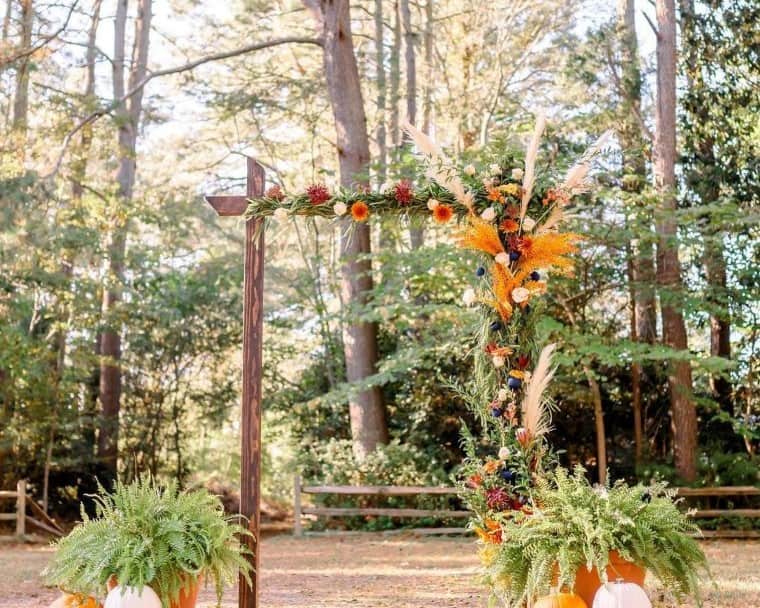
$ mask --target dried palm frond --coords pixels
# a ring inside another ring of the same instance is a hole
[[[511,317],[513,312],[513,308],[510,297],[513,289],[520,284],[510,270],[503,265],[495,262],[490,270],[493,278],[492,285],[495,300],[488,302],[499,314],[504,321],[508,321]]]
[[[521,246],[522,253],[515,276],[521,281],[533,271],[541,268],[548,269],[568,270],[572,265],[572,261],[564,256],[576,252],[577,248],[575,244],[582,237],[573,233],[546,233],[523,239]]]
[[[427,176],[435,181],[442,187],[450,191],[458,202],[468,208],[472,207],[473,197],[467,192],[463,183],[459,177],[455,167],[442,150],[431,138],[407,122],[402,126],[412,139],[421,153],[427,157],[428,165]]]
[[[484,252],[494,256],[504,251],[504,248],[499,237],[497,228],[492,224],[474,215],[468,217],[467,222],[460,235],[459,241],[459,245],[464,248],[472,249]]]
[[[541,352],[537,364],[528,383],[522,406],[522,425],[528,431],[531,438],[536,438],[548,432],[551,427],[550,413],[543,395],[553,376],[555,370],[550,368],[552,355],[556,344],[548,344]]]
[[[612,136],[613,130],[608,130],[599,137],[585,152],[581,158],[568,172],[560,189],[570,194],[578,194],[586,191],[589,187],[587,179],[591,164],[595,156],[599,154]]]
[[[549,232],[556,228],[561,223],[568,220],[571,216],[565,212],[564,208],[558,204],[553,207],[547,218],[536,230],[536,234],[544,234]]]
[[[520,220],[524,219],[532,193],[535,177],[535,164],[541,136],[544,130],[546,122],[545,117],[542,113],[538,115],[534,131],[526,152],[525,163],[525,167],[522,187],[523,191],[521,203]]]

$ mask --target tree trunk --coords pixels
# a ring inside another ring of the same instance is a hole
[[[660,289],[661,311],[664,343],[675,350],[683,352],[688,350],[686,329],[683,316],[676,299],[681,288],[680,266],[678,252],[675,188],[676,132],[676,21],[674,0],[656,0],[656,7],[658,31],[656,52],[657,60],[657,86],[656,127],[654,153],[654,178],[660,201],[657,224],[657,281]],[[692,394],[692,380],[690,362],[673,359],[668,366],[668,379],[670,394],[675,465],[678,474],[687,481],[693,481],[696,477],[697,428],[696,410]]]
[[[118,460],[118,434],[121,388],[121,324],[117,318],[117,309],[122,297],[121,290],[123,279],[128,225],[126,220],[128,204],[132,198],[136,172],[136,142],[142,108],[142,89],[118,105],[115,113],[118,129],[117,203],[113,219],[113,227],[108,252],[108,275],[103,293],[102,311],[105,325],[101,335],[101,358],[99,395],[102,411],[100,431],[98,442],[98,456],[107,471],[116,477]],[[152,0],[139,0],[129,80],[130,90],[146,76],[152,12]],[[118,0],[115,21],[115,48],[113,62],[113,95],[116,100],[122,99],[126,91],[124,81],[126,25],[129,0]]]
[[[722,230],[716,231],[711,222],[704,222],[702,234],[704,244],[703,259],[708,288],[707,300],[710,305],[710,351],[712,356],[731,359],[730,333],[731,326],[727,288],[727,274]],[[705,86],[701,68],[696,51],[694,38],[696,22],[693,0],[680,0],[682,41],[685,52],[686,74],[686,84],[689,92],[697,91]],[[698,142],[692,152],[699,157],[700,165],[707,170],[699,179],[689,180],[693,184],[700,203],[704,205],[715,204],[720,194],[720,182],[718,177],[710,174],[709,170],[717,165],[714,142],[708,135]],[[712,395],[724,411],[733,414],[732,388],[730,381],[721,375],[711,375],[710,384]],[[710,107],[701,104],[692,104],[696,106],[693,112],[698,123],[709,120]]]
[[[398,155],[400,143],[400,126],[399,111],[400,89],[400,67],[401,45],[402,36],[401,29],[401,21],[398,0],[393,3],[394,9],[393,34],[392,45],[390,55],[389,77],[390,109],[389,128],[392,148],[390,159],[394,163],[399,160]]]
[[[598,477],[599,484],[604,485],[607,479],[607,466],[606,435],[604,423],[604,416],[601,392],[599,385],[592,371],[588,366],[584,365],[583,368],[591,391],[594,408],[594,415],[595,425]]]
[[[656,319],[654,254],[649,226],[649,209],[642,209],[640,203],[636,198],[642,191],[646,181],[645,139],[640,122],[641,116],[641,89],[642,83],[635,23],[635,0],[618,0],[618,32],[622,75],[619,94],[621,100],[617,131],[622,150],[622,189],[634,199],[628,212],[632,219],[632,225],[639,234],[637,241],[628,248],[628,279],[630,288],[631,340],[652,344],[656,341]],[[637,360],[631,365],[632,383],[632,405],[634,416],[634,437],[636,465],[641,464],[644,436],[642,410],[642,366]]]
[[[400,0],[399,6],[403,31],[406,77],[406,119],[411,125],[416,125],[417,104],[416,91],[416,57],[414,43],[415,36],[412,27],[411,9],[409,0]],[[419,249],[424,243],[424,226],[413,221],[409,229],[410,245],[413,250]],[[405,147],[409,144],[409,139],[404,137]]]
[[[365,172],[370,158],[367,126],[351,32],[349,0],[320,0],[317,13],[323,29],[325,75],[336,127],[341,185],[348,188],[366,183]],[[343,262],[342,289],[345,303],[350,307],[365,305],[373,286],[371,263],[367,257],[371,250],[369,226],[365,223],[351,225],[351,219],[342,221],[341,255]],[[379,445],[388,441],[386,413],[379,386],[353,394],[348,401],[354,453],[357,459],[362,459]],[[377,324],[352,320],[345,325],[344,346],[348,382],[361,382],[375,373],[378,356],[377,337]],[[316,3],[307,2],[307,6],[317,7]]]
[[[16,70],[16,84],[13,107],[13,116],[12,127],[20,141],[19,151],[22,161],[24,157],[24,143],[28,125],[29,77],[31,57],[28,55],[18,60]],[[21,37],[20,50],[24,51],[30,49],[32,45],[32,34],[34,22],[34,16],[32,0],[20,0],[21,10]]]
[[[383,0],[375,0],[375,11],[374,15],[375,33],[376,61],[377,105],[377,115],[376,138],[378,151],[377,160],[378,164],[377,177],[378,187],[382,187],[387,177],[386,108],[386,80],[383,12]]]
[[[425,81],[423,101],[423,116],[422,129],[424,133],[429,134],[432,128],[432,98],[434,73],[433,50],[433,43],[434,13],[433,0],[427,0],[425,7],[424,53],[425,63]]]

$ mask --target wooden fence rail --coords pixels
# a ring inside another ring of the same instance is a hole
[[[0,513],[0,521],[15,521],[15,535],[10,537],[1,537],[22,540],[26,537],[27,524],[31,524],[36,527],[58,537],[63,536],[63,531],[60,527],[26,492],[26,480],[20,480],[15,491],[0,491],[0,499],[16,499],[15,511],[11,513]],[[37,518],[27,514],[28,508],[36,514]]]
[[[294,536],[303,536],[302,516],[309,515],[320,517],[379,516],[412,518],[433,517],[444,519],[449,518],[466,518],[470,515],[469,511],[428,509],[362,507],[350,508],[328,507],[304,507],[302,502],[304,494],[318,495],[383,496],[456,495],[458,491],[455,487],[395,486],[374,486],[302,485],[301,478],[297,474],[294,486]],[[686,499],[695,498],[720,498],[760,496],[760,488],[752,486],[723,486],[721,487],[677,488],[678,496]],[[696,518],[714,518],[727,517],[760,518],[760,509],[750,508],[699,508],[692,514]],[[760,531],[752,530],[716,530],[703,532],[705,537],[728,537],[749,538],[760,537]],[[428,534],[438,531],[442,533],[465,532],[466,528],[427,529]]]

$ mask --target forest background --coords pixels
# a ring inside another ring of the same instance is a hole
[[[370,157],[358,163],[374,189],[421,176],[421,170],[401,127],[407,119],[482,173],[493,162],[520,158],[538,111],[550,121],[538,163],[561,173],[601,131],[614,130],[613,144],[594,170],[598,187],[575,207],[575,230],[586,237],[572,276],[550,276],[546,305],[534,312],[542,338],[559,343],[553,442],[566,463],[582,462],[597,479],[606,463],[612,478],[663,478],[701,485],[757,485],[760,408],[758,401],[758,217],[760,125],[760,7],[748,0],[682,0],[673,14],[656,16],[650,3],[549,0],[375,0],[335,4],[336,15],[312,1],[154,2],[150,0],[5,0],[0,47],[0,486],[26,477],[44,507],[69,516],[97,479],[131,479],[146,471],[191,485],[233,486],[237,482],[243,231],[239,221],[218,219],[202,200],[203,193],[244,192],[244,154],[265,164],[269,182],[293,193],[320,182],[332,189],[346,183],[345,144],[365,144]],[[449,385],[466,383],[470,370],[468,335],[476,314],[461,307],[461,293],[477,281],[474,260],[456,247],[449,228],[391,218],[373,219],[362,237],[347,245],[340,223],[300,219],[273,223],[267,235],[264,364],[264,487],[269,498],[287,500],[296,472],[321,483],[446,484],[461,460],[460,429],[478,425]],[[672,25],[678,58],[676,123],[675,187],[656,184],[653,150],[664,124],[655,120],[662,78],[655,55],[656,30]],[[335,80],[329,68],[340,58],[356,61],[356,83]],[[345,247],[355,247],[362,262],[347,273],[340,260]],[[342,29],[352,44],[332,45],[330,34]]]

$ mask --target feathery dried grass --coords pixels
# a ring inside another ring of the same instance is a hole
[[[587,191],[589,187],[587,178],[590,167],[593,160],[601,151],[608,142],[612,136],[613,130],[608,130],[599,137],[585,152],[581,158],[568,172],[563,183],[561,184],[560,189],[572,195],[581,193]]]
[[[523,179],[523,191],[521,203],[520,219],[521,223],[525,216],[532,193],[535,177],[535,164],[541,136],[545,128],[546,120],[542,112],[538,116],[533,134],[526,151],[524,176]]]
[[[556,344],[548,344],[541,352],[537,364],[528,383],[522,406],[522,424],[532,438],[537,438],[550,431],[551,427],[550,413],[546,401],[543,397],[545,391],[552,379],[555,370],[551,368],[551,360]]]
[[[456,200],[465,207],[471,208],[473,204],[473,196],[467,192],[463,183],[459,177],[455,167],[442,150],[431,138],[407,122],[402,126],[412,139],[421,153],[426,156],[429,164],[427,176],[452,193]]]

